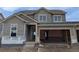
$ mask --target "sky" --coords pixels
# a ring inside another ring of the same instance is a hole
[[[79,7],[46,7],[46,9],[55,10],[64,10],[66,13],[66,20],[69,21],[79,21]],[[35,10],[41,8],[39,7],[0,7],[0,14],[1,12],[4,16],[5,17],[11,16],[13,14],[20,11],[27,10]]]

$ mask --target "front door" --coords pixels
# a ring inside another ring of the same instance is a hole
[[[36,34],[35,29],[35,25],[29,25],[28,24],[26,33],[27,37],[27,41],[35,41],[35,32]]]

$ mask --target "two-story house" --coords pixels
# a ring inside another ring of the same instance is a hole
[[[0,22],[1,25],[2,23],[2,29],[1,36],[2,38],[1,43],[2,45],[11,44],[24,44],[26,42],[27,44],[27,42],[42,43],[56,43],[60,44],[58,43],[66,44],[70,45],[74,43],[78,43],[79,41],[79,22],[66,22],[66,12],[61,10],[50,10],[43,8],[38,9],[40,10],[31,10],[21,11],[17,13],[16,13],[11,16],[7,18],[3,21]]]

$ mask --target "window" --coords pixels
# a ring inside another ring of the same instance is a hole
[[[11,24],[11,30],[10,28],[11,32],[11,37],[16,37],[17,25],[18,24]]]
[[[53,15],[53,22],[62,22],[62,15]]]
[[[47,15],[45,14],[41,14],[39,15],[38,16],[38,21],[41,22],[47,22]]]

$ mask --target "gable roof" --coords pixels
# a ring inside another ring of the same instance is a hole
[[[35,14],[42,10],[43,10],[51,14],[51,12],[45,8],[43,7],[42,7],[35,12],[32,14]]]
[[[15,16],[16,17],[16,15],[12,15],[6,18],[4,18],[6,19],[0,22],[1,23],[2,23],[6,21]],[[17,17],[19,20],[20,18]]]
[[[32,18],[25,14],[21,13],[17,15],[17,16],[21,17],[26,20],[28,17],[30,20],[27,21],[31,21],[37,23],[38,23],[38,21]],[[27,17],[27,18],[26,18],[26,17]]]
[[[62,10],[49,10],[43,7],[42,7],[37,10],[28,10],[16,12],[19,13],[30,14],[34,14],[39,12],[40,10],[44,10],[52,14],[65,14],[66,12]]]
[[[27,22],[28,22],[28,21],[18,16],[19,15],[21,14],[14,14],[10,16],[6,18],[4,18],[6,19],[0,22],[1,23],[2,23],[15,16],[16,17],[21,20]],[[26,17],[31,20],[35,22],[35,23],[38,22],[33,20],[33,19],[26,15],[25,17]]]
[[[14,16],[15,16],[23,21],[28,22],[27,20],[19,17],[18,15],[22,14],[22,16],[23,14],[25,18],[26,17],[30,19],[30,20],[36,22],[34,23],[38,23],[38,21],[34,19],[27,15],[28,14],[33,14],[37,13],[41,10],[44,10],[52,14],[56,13],[60,13],[61,11],[62,14],[66,13],[62,10],[49,10],[45,8],[41,7],[43,8],[41,8],[37,10],[31,10],[21,11],[12,15],[8,17],[4,20],[0,22],[1,23],[5,21]],[[51,23],[55,25],[56,24],[63,24],[61,25],[66,24],[79,24],[79,22],[61,22],[57,23]],[[41,22],[40,24],[42,24]],[[47,22],[46,24],[48,24]],[[51,24],[50,22],[49,24]],[[2,15],[2,14],[1,13],[1,15]],[[44,22],[44,24],[45,24],[45,23]]]
[[[35,12],[33,13],[38,13],[40,10],[44,10],[51,14],[65,14],[65,11],[61,10],[49,10],[43,7],[42,7]]]

